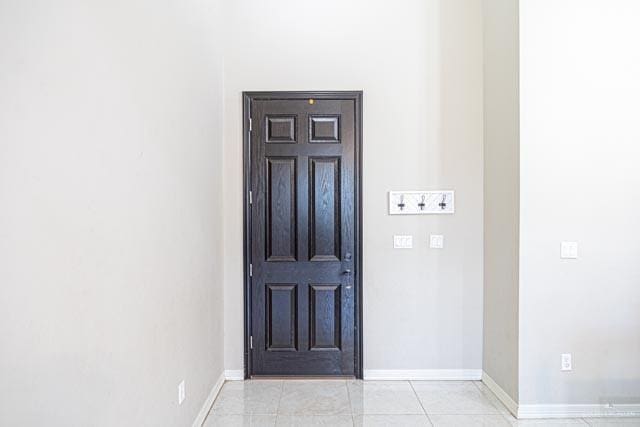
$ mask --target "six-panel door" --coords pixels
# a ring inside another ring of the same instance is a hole
[[[252,100],[250,114],[252,120],[250,181],[253,201],[251,207],[251,260],[253,273],[250,279],[251,299],[251,331],[253,342],[251,374],[256,375],[354,375],[354,307],[355,195],[355,132],[356,106],[354,100],[308,99]]]

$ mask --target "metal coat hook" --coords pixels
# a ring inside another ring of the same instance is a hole
[[[402,211],[406,205],[405,206],[404,199],[404,195],[401,195],[400,198],[400,203],[397,204],[397,205],[400,209]]]
[[[442,200],[439,204],[440,208],[443,210],[445,209],[447,205],[446,200],[446,196],[444,193],[442,196]]]
[[[420,208],[420,210],[424,210],[424,209],[426,205],[425,201],[426,199],[426,195],[423,194],[421,197],[421,201],[418,205]]]

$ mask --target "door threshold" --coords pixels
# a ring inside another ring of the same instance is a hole
[[[352,375],[343,375],[345,376],[337,375],[283,375],[279,376],[263,375],[252,375],[249,379],[256,380],[329,380],[327,381],[336,380],[354,380],[357,378]]]

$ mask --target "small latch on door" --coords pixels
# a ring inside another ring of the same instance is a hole
[[[348,276],[348,282],[346,286],[346,289],[350,289],[352,288],[350,276],[351,276],[351,269],[345,269],[342,274]]]

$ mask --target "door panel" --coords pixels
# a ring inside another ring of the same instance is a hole
[[[283,157],[271,156],[266,158],[266,168],[265,191],[267,200],[266,213],[266,254],[267,261],[296,261],[297,255],[296,212],[297,208],[296,175],[296,157]]]
[[[341,350],[340,342],[341,340],[341,288],[340,284],[332,285],[311,285],[309,306],[310,310],[310,350]]]
[[[322,116],[316,115],[309,115],[309,142],[314,143],[340,143],[340,127],[339,125],[340,115],[326,115]]]
[[[320,97],[312,99],[297,96],[253,97],[247,107],[253,130],[249,133],[250,153],[248,178],[252,199],[248,214],[248,259],[253,274],[247,279],[249,296],[247,306],[252,347],[249,351],[249,375],[359,375],[357,322],[360,308],[355,305],[359,298],[359,249],[357,232],[359,228],[357,143],[359,110],[359,97]]]
[[[297,319],[298,315],[297,302],[297,285],[293,284],[266,284],[267,299],[266,316],[267,319],[266,328],[267,351],[297,351]]]
[[[341,229],[340,200],[341,196],[340,187],[340,157],[311,157],[309,161],[309,198],[310,237],[309,246],[310,250],[309,257],[310,261],[340,261],[340,245]]]
[[[296,116],[286,115],[268,115],[266,118],[266,143],[296,143]]]

